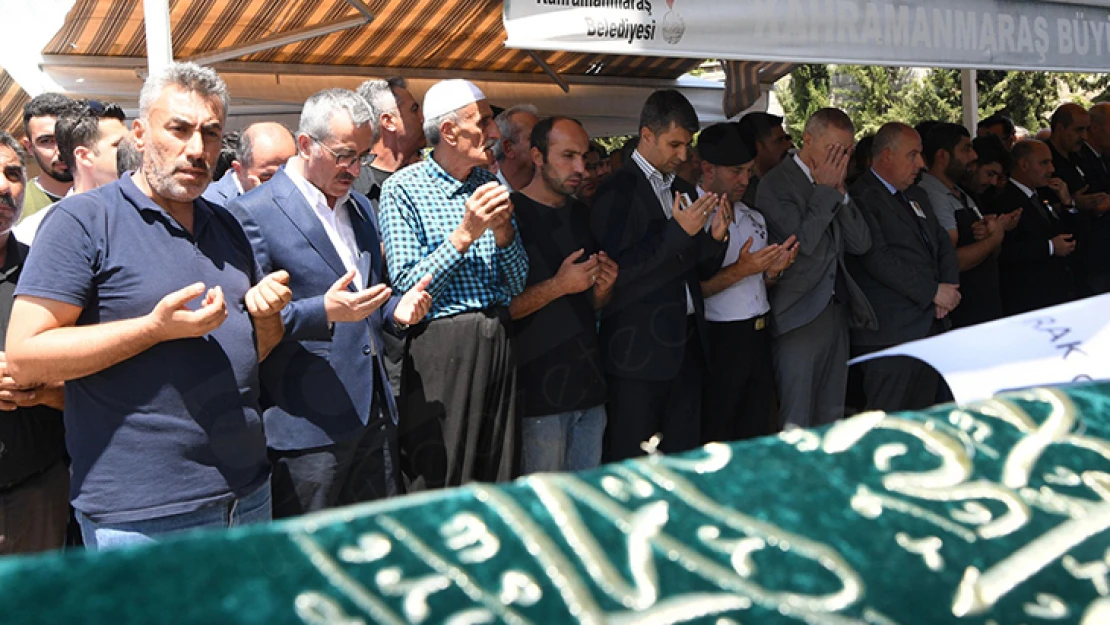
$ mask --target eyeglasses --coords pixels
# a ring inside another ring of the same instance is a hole
[[[357,162],[364,167],[369,167],[377,155],[369,150],[360,154],[345,150],[341,152],[337,152],[325,144],[318,138],[308,135],[309,137],[332,156],[335,160],[337,166],[345,169]]]

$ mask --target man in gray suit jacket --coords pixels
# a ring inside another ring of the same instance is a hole
[[[869,230],[860,213],[848,195],[845,178],[854,140],[854,127],[847,115],[838,109],[820,109],[806,123],[801,151],[769,172],[760,185],[756,202],[767,221],[771,242],[779,244],[794,234],[801,247],[794,266],[785,272],[770,291],[775,373],[781,407],[781,423],[804,427],[829,423],[843,416],[849,357],[849,326],[875,326],[875,319],[869,303],[844,266],[844,253],[864,254],[871,245]]]
[[[879,322],[878,329],[857,329],[852,332],[852,355],[864,354],[945,331],[950,324],[946,317],[960,302],[958,262],[950,237],[935,215],[924,190],[913,183],[923,167],[921,139],[912,127],[893,121],[883,126],[876,135],[872,150],[873,166],[851,187],[851,194],[870,228],[872,245],[866,254],[849,258],[848,263],[853,275],[873,306]],[[892,411],[924,408],[936,403],[941,377],[922,361],[907,357],[888,357],[865,362],[861,366],[866,408]]]

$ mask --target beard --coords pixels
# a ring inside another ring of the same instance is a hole
[[[67,169],[63,171],[56,171],[53,166],[55,162],[45,163],[33,149],[32,153],[43,174],[58,182],[67,183],[73,182],[73,174]]]
[[[19,219],[22,208],[22,198],[17,202],[15,197],[9,193],[0,194],[0,233],[8,233]]]
[[[545,164],[541,170],[541,174],[548,187],[553,190],[564,196],[571,196],[578,190],[581,185],[581,176],[574,174],[565,178],[559,178],[556,171],[555,173],[549,165]]]
[[[149,185],[160,197],[179,202],[191,202],[201,195],[207,187],[211,180],[211,168],[205,160],[188,161],[184,163],[167,162],[156,153],[157,147],[151,146],[145,151],[141,169]],[[207,176],[201,179],[184,181],[177,178],[175,174],[184,169],[201,169],[206,172]]]

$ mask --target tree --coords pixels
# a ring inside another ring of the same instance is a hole
[[[800,139],[806,120],[819,109],[830,105],[830,80],[828,65],[799,65],[792,73],[789,80],[779,82],[775,87],[776,93],[784,110],[788,132],[796,139]]]
[[[961,123],[962,109],[960,74],[959,70],[945,69],[934,69],[929,71],[919,80],[914,81],[905,92],[891,107],[891,119],[899,119],[911,125],[915,125],[923,121],[933,120],[946,122]]]
[[[835,105],[840,107],[851,117],[856,129],[857,137],[873,134],[886,122],[896,118],[891,113],[896,103],[903,100],[912,82],[912,74],[908,69],[876,66],[836,66],[833,95]]]

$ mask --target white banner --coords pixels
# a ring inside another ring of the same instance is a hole
[[[1044,70],[1106,71],[1110,64],[1110,12],[1106,7],[1017,0],[680,0],[504,0],[504,17],[508,47],[594,53],[771,61]]]
[[[985,399],[999,392],[1033,386],[1110,379],[1110,295],[1102,295],[1071,303],[954,331],[930,338],[901,345],[853,360],[852,364],[880,357],[898,355],[914,357],[930,364],[944,376],[958,404]]]

